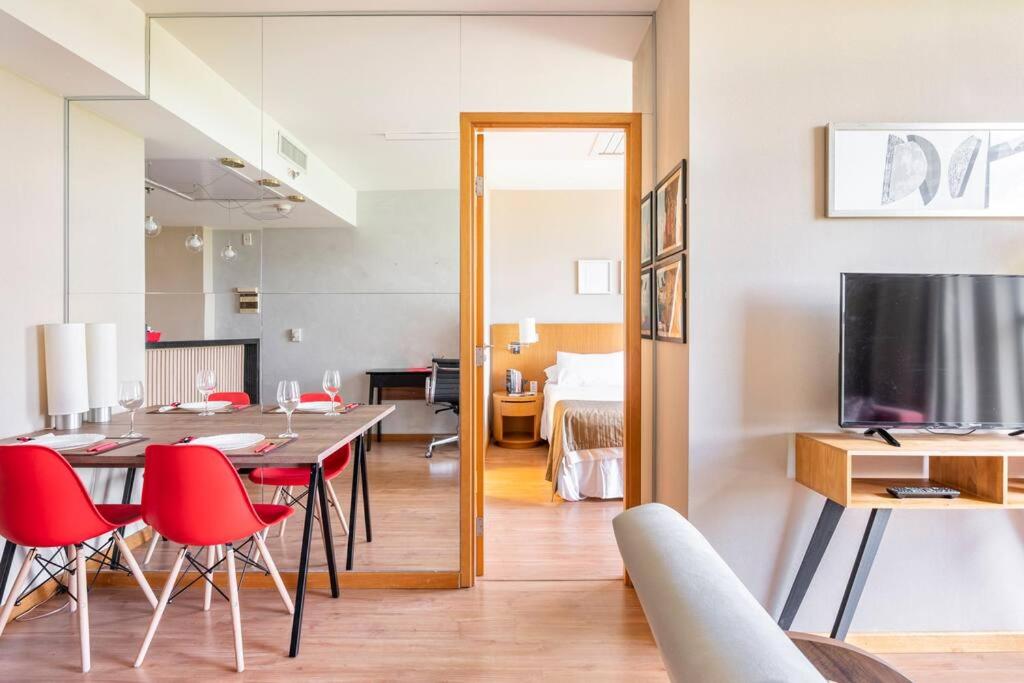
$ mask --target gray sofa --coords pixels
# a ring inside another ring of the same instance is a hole
[[[614,531],[621,554],[654,635],[670,678],[674,681],[742,683],[848,681],[904,682],[908,680],[877,658],[847,644],[825,638],[783,632],[702,535],[688,521],[671,508],[657,503],[629,509],[613,519]]]

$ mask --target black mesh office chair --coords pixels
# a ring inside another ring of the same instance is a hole
[[[431,375],[426,381],[426,404],[431,405],[438,405],[443,406],[435,410],[435,414],[451,410],[457,417],[459,413],[460,379],[459,366],[459,359],[433,358]],[[454,435],[442,437],[434,437],[428,445],[425,454],[425,458],[431,458],[434,447],[451,443],[458,443],[459,438],[458,431]]]

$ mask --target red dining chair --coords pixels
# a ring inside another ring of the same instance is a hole
[[[288,468],[260,468],[252,471],[249,475],[250,480],[258,484],[278,487],[271,502],[276,503],[283,499],[285,504],[292,505],[301,501],[308,492],[309,468],[290,467]],[[347,465],[351,457],[350,445],[346,445],[324,460],[324,482],[329,498],[329,503],[336,511],[344,534],[348,534],[348,524],[338,497],[330,481],[338,476]],[[322,392],[301,393],[300,402],[331,401],[330,395]],[[295,485],[303,487],[306,491],[297,497],[292,496],[292,489]],[[283,520],[279,530],[279,536],[283,536],[288,521]],[[341,394],[335,396],[334,403],[344,403]]]
[[[307,402],[330,401],[331,399],[330,394],[323,392],[312,392],[301,394],[300,399],[301,402]],[[339,394],[334,397],[334,402],[339,403],[343,403],[343,397]]]
[[[282,502],[289,506],[300,504],[304,498],[308,498],[308,487],[310,475],[310,467],[263,467],[252,470],[248,476],[253,483],[277,487],[272,500],[273,505]],[[331,481],[339,476],[351,460],[351,444],[346,444],[324,459],[323,464],[323,480],[329,503],[336,511],[344,534],[348,535],[348,525],[342,506]],[[296,497],[292,495],[292,487],[302,487],[303,492]],[[287,520],[282,520],[278,536],[283,536]],[[305,505],[316,505],[316,501],[306,500]],[[264,531],[263,538],[265,539],[268,531]]]
[[[236,554],[233,543],[240,539],[251,539],[255,544],[289,613],[294,613],[294,607],[274,562],[259,532],[291,515],[294,509],[284,505],[252,503],[234,467],[225,455],[215,448],[199,445],[152,445],[146,448],[145,477],[142,496],[143,517],[161,536],[181,546],[164,586],[150,625],[134,665],[141,667],[186,559],[198,570],[207,583],[207,596],[212,586],[213,563],[204,567],[188,554],[188,546],[225,547],[236,665],[237,671],[242,672],[244,668],[241,622],[235,566]]]
[[[211,401],[229,401],[232,405],[239,406],[247,406],[251,404],[251,400],[249,396],[246,392],[232,392],[227,391],[223,392],[215,392],[210,394],[209,399]]]
[[[116,529],[141,520],[140,505],[94,504],[81,481],[68,462],[54,450],[38,445],[0,446],[0,534],[10,542],[28,549],[0,615],[0,634],[2,634],[23,589],[39,548],[63,548],[69,561],[53,573],[66,572],[72,611],[78,611],[82,672],[88,672],[91,665],[85,542],[110,532],[130,570],[152,606],[157,607],[156,598],[127,545]]]

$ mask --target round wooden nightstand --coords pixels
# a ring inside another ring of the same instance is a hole
[[[540,425],[544,397],[540,394],[525,396],[509,396],[506,391],[493,392],[493,436],[496,445],[507,448],[531,448],[541,444]]]

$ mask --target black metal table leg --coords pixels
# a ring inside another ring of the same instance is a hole
[[[377,423],[376,428],[376,438],[377,442],[382,442],[382,429],[383,419]],[[382,403],[383,399],[383,386],[378,386],[376,393],[376,402],[378,405]],[[371,433],[372,433],[372,428],[370,429]]]
[[[375,405],[375,384],[373,375],[370,376],[369,390],[368,401],[368,405]],[[372,449],[372,444],[367,444],[367,450]]]
[[[355,448],[356,450],[353,462],[352,483],[350,501],[349,528],[347,542],[346,570],[351,571],[353,567],[354,548],[357,523],[356,512],[360,478],[360,466],[363,459],[362,454],[366,445],[367,438],[366,434],[361,434],[356,440]]]
[[[136,468],[127,468],[121,503],[125,505],[131,503],[136,475]],[[110,564],[111,570],[122,569],[127,572],[129,568],[120,565],[120,551],[115,543],[111,553]],[[123,538],[126,527],[122,526],[117,531]]]
[[[778,622],[779,626],[784,630],[790,629],[797,613],[843,513],[845,507],[827,498],[795,578]]]
[[[872,509],[851,573],[831,634],[832,639],[844,640],[847,634],[889,519],[893,509]]]
[[[294,611],[289,656],[294,658],[298,655],[302,626],[302,619],[307,580],[310,549],[314,519],[315,501],[318,494],[319,484],[322,474],[322,467],[318,463],[311,466],[311,469],[306,502],[302,542],[294,603]]]
[[[366,529],[365,533],[367,542],[372,542],[372,533],[369,495],[368,488],[366,451],[365,447],[360,449],[359,454],[361,461],[360,471],[362,488],[363,506],[365,525]],[[365,443],[366,440],[360,440]]]
[[[13,560],[16,544],[9,540],[6,540],[2,556],[0,559],[0,604],[3,604],[3,597]]]
[[[340,594],[335,558],[334,543],[331,526],[331,516],[326,493],[326,484],[323,477],[323,471],[320,467],[319,495],[319,499],[322,533],[330,580],[332,598],[338,598]],[[312,499],[308,499],[308,506],[314,505]]]

